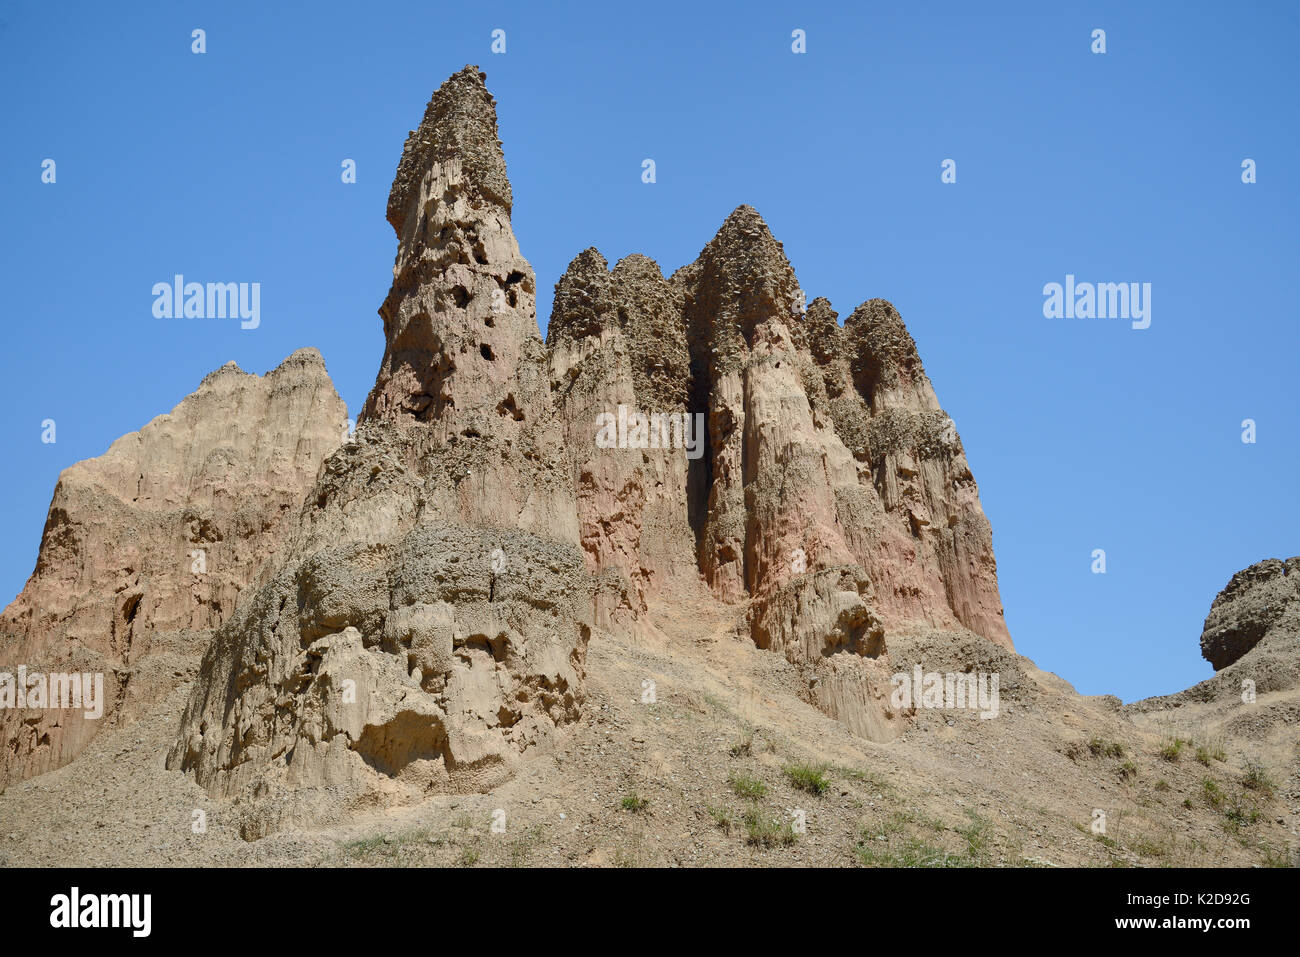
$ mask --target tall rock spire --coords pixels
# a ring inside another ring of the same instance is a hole
[[[441,439],[494,433],[510,437],[547,414],[544,352],[536,320],[534,272],[521,254],[510,224],[511,191],[497,129],[495,104],[477,67],[468,66],[448,79],[434,94],[419,126],[407,138],[388,202],[388,219],[399,239],[392,287],[380,310],[387,344],[378,376],[359,419],[406,426],[422,423]]]
[[[237,800],[245,834],[258,836],[290,822],[344,812],[333,791],[342,784],[360,806],[418,801],[432,791],[488,789],[512,774],[524,753],[582,714],[585,651],[598,610],[619,611],[617,600],[605,603],[581,551],[572,476],[564,461],[560,425],[553,413],[546,353],[536,322],[534,273],[520,252],[510,225],[510,190],[496,129],[495,108],[478,69],[467,67],[444,82],[406,143],[389,200],[388,217],[399,238],[393,285],[381,308],[386,342],[383,361],[353,438],[326,462],[304,506],[302,525],[266,582],[214,636],[167,765],[192,772],[210,794]]]

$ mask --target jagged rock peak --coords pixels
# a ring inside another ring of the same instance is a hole
[[[552,344],[562,336],[574,339],[595,335],[615,320],[615,304],[612,292],[607,260],[595,247],[589,247],[576,255],[555,285],[551,316],[547,330],[547,343]]]
[[[292,370],[296,371],[300,370],[310,375],[316,375],[328,378],[328,373],[322,356],[316,348],[306,347],[295,351],[283,360],[278,366],[266,373],[267,376],[278,376]],[[233,359],[207,374],[201,381],[199,386],[200,390],[227,375],[260,377],[255,373],[245,372]]]
[[[702,259],[711,252],[729,257],[743,258],[757,267],[769,266],[785,270],[792,269],[784,253],[783,244],[776,240],[765,221],[754,207],[742,203],[730,214],[700,255]]]
[[[481,201],[502,207],[508,216],[512,205],[512,196],[501,143],[498,137],[495,101],[485,86],[486,76],[477,66],[468,65],[447,79],[432,96],[420,125],[407,138],[388,201],[387,218],[400,238],[420,178],[435,163],[456,158],[462,164],[466,181]]]
[[[902,383],[909,383],[924,377],[924,369],[915,343],[896,308],[886,300],[877,298],[866,301],[857,308],[845,322],[844,330],[852,344],[854,370],[869,397],[879,385],[894,387]]]
[[[800,332],[818,365],[825,365],[837,359],[844,358],[844,333],[838,322],[838,313],[834,311],[830,302],[825,297],[817,297],[808,306]]]
[[[749,205],[736,207],[702,251],[696,261],[675,272],[672,280],[683,288],[686,298],[686,318],[694,352],[709,356],[713,374],[723,374],[736,366],[749,351],[757,327],[767,320],[796,321],[803,313],[802,293],[790,262],[758,212]]]

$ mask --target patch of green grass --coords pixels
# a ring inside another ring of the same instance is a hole
[[[957,829],[957,833],[967,842],[967,856],[974,862],[983,862],[988,860],[993,829],[990,822],[977,814],[970,813],[971,823],[965,828]]]
[[[830,788],[830,780],[825,776],[826,766],[803,763],[791,763],[784,766],[782,770],[790,784],[796,788],[810,793],[820,795]]]
[[[1116,772],[1122,780],[1128,780],[1132,778],[1136,778],[1138,771],[1137,767],[1132,760],[1126,760],[1116,766]]]
[[[766,784],[756,778],[742,772],[732,772],[728,777],[728,784],[734,793],[747,800],[756,800],[766,795],[768,789]]]
[[[1163,858],[1171,855],[1174,845],[1172,839],[1167,837],[1163,839],[1151,838],[1140,834],[1127,841],[1128,848],[1140,856],[1147,857]]]
[[[1289,868],[1300,864],[1286,848],[1275,848],[1267,844],[1261,843],[1259,847],[1262,856],[1263,866],[1271,868]]]
[[[717,808],[706,805],[706,809],[716,824],[724,833],[729,834],[736,825],[736,819],[732,811],[726,808]]]
[[[1253,761],[1248,764],[1246,773],[1242,780],[1243,787],[1254,791],[1266,798],[1271,798],[1275,792],[1276,784],[1265,768],[1258,762]]]
[[[1163,779],[1159,779],[1153,786],[1154,790],[1160,792],[1166,792],[1172,788],[1167,781]]]
[[[792,823],[765,813],[756,805],[752,805],[744,814],[742,820],[745,827],[747,844],[768,847],[794,844],[797,839]]]
[[[1203,795],[1208,805],[1217,809],[1222,806],[1225,796],[1223,791],[1215,781],[1207,777],[1202,780],[1202,789]]]
[[[1231,825],[1229,829],[1234,832],[1241,827],[1253,824],[1258,820],[1260,815],[1257,809],[1243,801],[1240,795],[1235,795],[1227,807],[1223,812],[1224,816]]]
[[[429,841],[440,842],[441,838],[433,839],[433,832],[426,828],[418,828],[393,835],[376,835],[348,842],[342,845],[343,852],[350,856],[364,856],[377,854],[390,857],[401,852],[404,847],[424,843]]]
[[[1159,756],[1165,760],[1171,762],[1179,762],[1183,749],[1190,743],[1185,740],[1180,738],[1174,738],[1164,743],[1158,751]]]
[[[1226,753],[1223,740],[1217,737],[1212,737],[1202,745],[1211,759],[1215,761],[1222,762],[1226,761]]]
[[[647,809],[649,805],[649,800],[641,797],[635,792],[631,792],[620,799],[620,807],[624,810],[633,813],[644,813]]]
[[[940,831],[947,829],[944,824],[934,819],[919,818],[907,812],[895,812],[888,817],[860,828],[858,840],[855,845],[855,855],[861,865],[872,867],[911,867],[920,868],[989,866],[990,823],[973,813],[969,827],[956,829],[966,842],[968,854],[954,854],[913,834],[906,834],[906,825],[914,824]]]
[[[1099,737],[1094,737],[1088,743],[1088,750],[1095,757],[1111,757],[1118,758],[1125,756],[1125,748],[1121,743],[1114,741],[1107,741]]]
[[[342,847],[345,854],[356,856],[372,853],[383,846],[383,839],[379,835],[347,842]]]
[[[862,866],[873,867],[940,868],[966,867],[973,865],[970,860],[954,854],[914,837],[907,838],[898,846],[879,842],[868,836],[868,830],[864,829],[862,839],[855,845],[855,855]]]
[[[868,784],[882,793],[891,790],[892,786],[890,782],[879,774],[865,770],[840,766],[835,766],[831,770],[836,774],[847,779]]]

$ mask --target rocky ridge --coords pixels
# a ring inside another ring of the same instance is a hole
[[[0,617],[0,662],[6,671],[24,663],[29,673],[75,672],[104,674],[104,715],[87,720],[82,710],[0,710],[0,783],[49,771],[73,759],[101,727],[144,708],[175,686],[187,656],[203,651],[211,631],[230,616],[244,591],[257,582],[267,560],[287,539],[297,521],[302,498],[326,455],[340,445],[347,428],[346,408],[334,389],[318,351],[303,348],[263,377],[243,373],[232,361],[207,376],[193,394],[137,432],[120,437],[102,456],[75,464],[62,472],[54,491],[35,569],[28,583]]]

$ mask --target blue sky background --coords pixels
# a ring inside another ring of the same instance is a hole
[[[543,4],[142,2],[66,4],[8,0],[0,8],[2,273],[7,303],[6,348],[0,351],[0,427],[10,455],[0,478],[0,591],[14,596],[31,572],[57,473],[169,410],[226,360],[262,374],[299,346],[317,346],[354,416],[373,382],[384,347],[377,309],[387,291],[396,244],[383,212],[396,162],[433,89],[465,63],[479,63],[497,100],[520,244],[537,271],[540,320],[548,317],[553,285],[573,255],[593,244],[611,261],[641,251],[670,272],[693,259],[736,204],[754,204],[782,243],[809,298],[826,295],[844,318],[867,297],[890,298],[909,325],[943,404],[959,426],[993,529],[1006,617],[1018,649],[1087,692],[1133,698],[1176,691],[1212,674],[1196,643],[1212,598],[1234,572],[1260,559],[1300,553],[1296,276],[1300,211],[1296,190],[1300,5],[1207,3],[987,4],[908,4],[905,11],[842,3]],[[195,280],[262,282],[262,324],[154,319],[150,287],[180,272]],[[1070,273],[1082,280],[1151,282],[1152,327],[1137,332],[1120,320],[1045,320],[1041,287]],[[1258,184],[1240,183],[1243,158],[1257,160]],[[957,160],[957,184],[940,184],[940,162]],[[190,53],[192,29],[207,30],[207,54]],[[41,184],[41,160],[57,160],[57,184]],[[1242,444],[1240,422],[1257,420],[1258,444]],[[357,161],[358,183],[340,183],[342,159]],[[1091,574],[1092,549],[1106,549],[1108,573]],[[492,29],[507,30],[507,53],[490,53]],[[1107,53],[1090,53],[1092,29],[1107,30]],[[57,420],[57,444],[39,441],[44,418]],[[792,29],[807,31],[807,54],[790,52]],[[641,160],[656,160],[658,183],[641,183]]]

